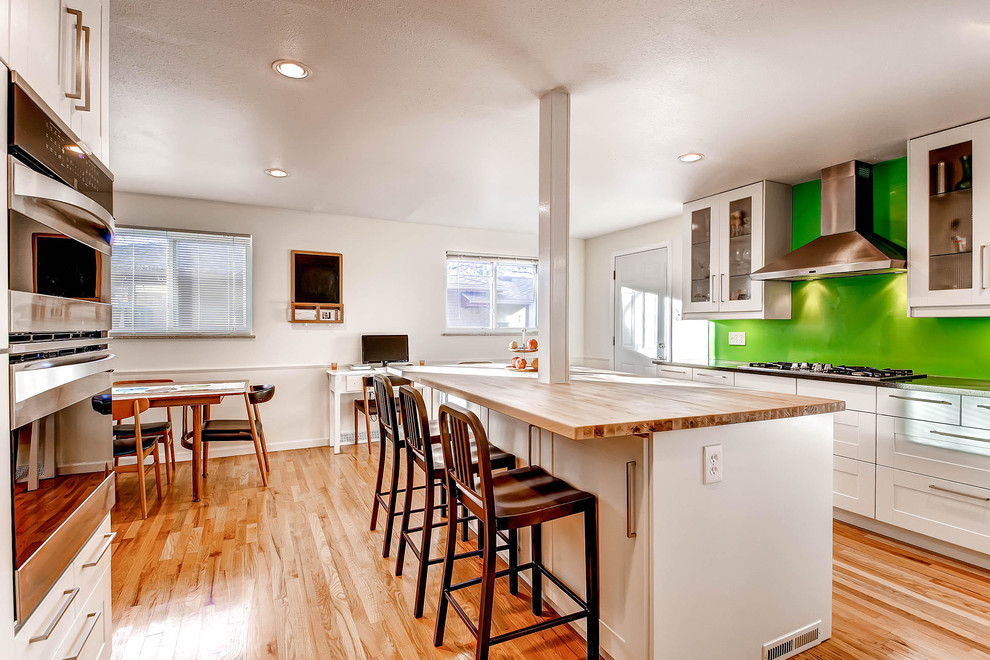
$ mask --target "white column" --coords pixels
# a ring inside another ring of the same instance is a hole
[[[539,178],[539,265],[538,314],[540,350],[539,381],[543,383],[569,383],[568,322],[569,169],[569,140],[570,100],[569,93],[562,89],[555,89],[544,94],[540,99]]]

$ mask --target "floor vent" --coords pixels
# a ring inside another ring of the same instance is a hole
[[[769,642],[763,645],[762,656],[763,660],[783,660],[793,656],[818,642],[820,638],[821,620]]]

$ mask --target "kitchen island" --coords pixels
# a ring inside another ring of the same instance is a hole
[[[725,388],[705,384],[574,368],[570,384],[540,384],[533,375],[509,372],[498,365],[403,367],[394,370],[436,392],[477,412],[494,444],[598,497],[602,609],[601,648],[613,658],[760,658],[765,644],[806,632],[797,649],[827,640],[831,631],[832,414],[845,406],[841,401]],[[575,589],[584,583],[583,526],[566,519],[549,524],[544,557],[550,569]],[[705,475],[713,466],[704,460],[706,448],[717,447],[719,482],[705,484]],[[566,611],[567,598],[549,588],[544,595],[556,609]],[[528,539],[521,539],[523,556],[528,555]]]

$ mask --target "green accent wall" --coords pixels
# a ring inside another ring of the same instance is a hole
[[[990,379],[990,318],[913,319],[907,317],[907,278],[903,273],[831,279],[792,283],[792,320],[714,321],[714,358],[722,360],[755,361],[815,361],[911,369],[932,375]],[[901,245],[906,245],[907,193],[907,162],[902,158],[874,165],[874,215],[875,231]],[[793,247],[797,248],[820,235],[821,180],[814,180],[793,187]],[[729,331],[746,331],[747,346],[728,346]]]

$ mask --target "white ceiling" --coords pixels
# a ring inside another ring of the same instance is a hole
[[[873,162],[904,155],[906,138],[990,115],[990,3],[985,0],[456,0],[240,0],[111,0],[111,154],[119,189],[414,222],[533,231],[537,229],[538,95],[559,85],[572,92],[571,225],[574,236],[586,237],[678,214],[681,202],[764,178],[794,183],[815,178],[820,168],[855,157]],[[302,60],[316,73],[302,82],[274,75],[269,64],[278,57]],[[677,154],[699,150],[709,157],[693,166],[677,162]],[[276,181],[262,173],[267,167],[284,167],[292,176]]]

